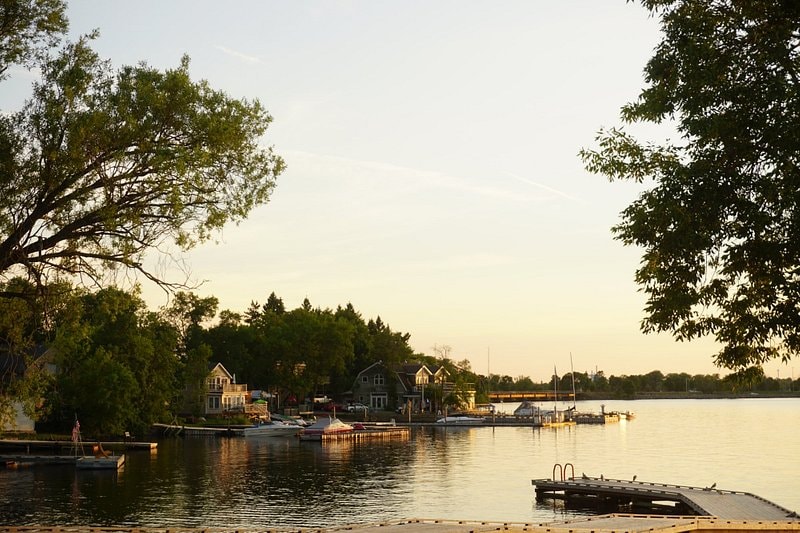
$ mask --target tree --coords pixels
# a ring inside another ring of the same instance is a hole
[[[219,301],[213,296],[202,298],[190,292],[181,291],[175,294],[171,304],[163,309],[163,315],[178,331],[184,348],[188,349],[200,341],[199,336],[202,322],[212,319],[216,314]]]
[[[67,21],[64,14],[66,7],[62,0],[4,0],[0,5],[0,81],[6,77],[8,68],[14,64],[30,65],[43,54],[46,49],[54,45],[60,35],[67,30]]]
[[[121,435],[125,430],[146,431],[152,423],[167,420],[170,407],[175,408],[173,393],[177,389],[175,381],[177,361],[174,355],[177,343],[177,331],[154,313],[146,311],[144,303],[137,294],[130,294],[115,288],[107,288],[91,294],[84,294],[75,299],[70,314],[60,322],[54,345],[58,370],[56,387],[49,399],[55,403],[53,423],[68,426],[76,413],[86,430],[105,435]]]
[[[91,37],[84,37],[40,61],[41,79],[34,84],[32,96],[18,113],[0,115],[0,275],[25,275],[36,283],[62,275],[87,278],[102,286],[106,275],[118,269],[139,274],[167,288],[185,286],[187,281],[171,282],[146,267],[142,260],[147,252],[159,253],[170,259],[169,245],[185,250],[209,238],[227,222],[243,220],[252,208],[266,202],[284,165],[280,157],[258,143],[272,119],[259,102],[235,99],[189,78],[189,60],[185,56],[178,67],[162,72],[143,63],[114,70],[88,47]],[[24,52],[9,53],[13,58]]]
[[[796,135],[800,116],[800,2],[645,0],[641,3],[660,19],[663,37],[645,68],[646,85],[636,101],[623,106],[621,116],[624,123],[674,123],[681,139],[659,145],[638,141],[623,129],[602,130],[598,136],[599,148],[580,151],[587,169],[615,180],[649,181],[653,184],[622,212],[622,222],[612,230],[624,244],[641,246],[644,251],[635,279],[647,296],[643,331],[668,331],[681,341],[711,335],[723,346],[715,356],[716,365],[740,371],[776,358],[786,361],[800,353],[800,238],[800,136]]]

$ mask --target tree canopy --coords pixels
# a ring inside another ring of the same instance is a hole
[[[666,0],[642,0],[642,4],[659,20],[664,35],[644,70],[646,85],[637,100],[622,107],[621,117],[624,124],[666,122],[675,126],[681,139],[658,144],[637,140],[622,127],[600,130],[597,148],[580,151],[586,168],[614,180],[632,180],[652,185],[622,212],[622,220],[613,230],[618,240],[644,249],[635,278],[647,298],[642,328],[645,332],[668,331],[681,341],[711,335],[723,346],[715,356],[717,365],[743,372],[775,358],[786,361],[800,353],[800,125],[800,89],[798,82],[800,35],[800,6],[799,2]]]
[[[161,71],[143,64],[114,68],[90,49],[91,35],[49,50],[42,58],[34,53],[58,31],[62,5],[58,1],[4,1],[3,16],[12,11],[51,6],[50,16],[26,22],[38,30],[29,34],[0,35],[0,61],[33,61],[42,75],[33,85],[32,94],[20,111],[0,115],[0,277],[24,276],[36,283],[62,276],[103,284],[115,269],[142,275],[163,286],[183,286],[187,280],[170,281],[144,265],[143,258],[147,252],[170,255],[171,246],[183,250],[209,238],[227,222],[243,220],[253,208],[266,202],[285,163],[260,141],[272,119],[258,100],[235,99],[189,76],[189,60],[185,56],[176,68]]]

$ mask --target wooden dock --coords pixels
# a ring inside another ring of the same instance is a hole
[[[531,481],[535,487],[537,499],[559,499],[586,504],[592,502],[599,504],[615,505],[621,508],[645,508],[671,510],[670,514],[705,516],[728,520],[750,520],[783,521],[799,518],[797,513],[750,493],[716,489],[716,487],[708,487],[704,488],[633,481],[591,478],[572,478],[561,481],[541,479]]]
[[[26,453],[33,453],[39,451],[48,451],[52,453],[59,451],[70,451],[75,447],[75,443],[69,440],[46,440],[24,439],[0,439],[0,450],[13,451],[23,451]],[[153,442],[111,441],[101,441],[100,443],[104,449],[123,450],[152,450],[157,448],[157,443]],[[89,448],[97,441],[83,441],[82,446]]]
[[[14,469],[36,465],[50,465],[71,464],[82,470],[96,470],[101,469],[108,470],[110,469],[117,470],[122,467],[125,461],[125,455],[112,455],[105,457],[100,457],[84,455],[33,455],[27,454],[19,455],[0,455],[0,465],[4,465],[5,468]]]
[[[397,439],[408,439],[410,435],[410,428],[398,426],[387,426],[385,427],[375,427],[347,432],[341,432],[325,434],[307,435],[300,434],[299,436],[301,441],[332,442],[359,442],[376,440]]]
[[[613,514],[560,522],[540,523],[506,522],[467,520],[411,519],[369,524],[360,524],[319,528],[278,527],[272,528],[244,528],[240,527],[199,529],[175,527],[163,528],[127,527],[51,526],[0,526],[0,533],[210,533],[328,533],[357,531],[367,533],[478,533],[502,531],[508,533],[662,533],[725,533],[751,531],[758,531],[762,533],[800,532],[800,521],[735,521],[721,520],[705,517],[677,517]]]

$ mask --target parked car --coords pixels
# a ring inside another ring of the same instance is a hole
[[[327,412],[340,411],[340,412],[344,410],[343,406],[332,401],[329,401],[329,402],[322,406],[321,408],[322,410]]]
[[[348,405],[348,408],[347,408],[349,412],[353,413],[357,411],[367,411],[369,410],[368,406],[365,405],[361,403],[352,403]]]

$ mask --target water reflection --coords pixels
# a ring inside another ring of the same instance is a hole
[[[325,444],[285,439],[170,439],[159,442],[158,453],[132,452],[120,472],[77,471],[72,466],[52,466],[0,471],[0,493],[5,503],[0,508],[0,525],[70,525],[172,527],[317,527],[408,518],[429,518],[542,522],[583,515],[583,510],[568,509],[558,502],[537,503],[530,479],[551,477],[554,463],[574,463],[576,472],[628,479],[637,473],[640,480],[705,486],[716,481],[721,488],[750,491],[791,509],[800,510],[797,482],[800,451],[800,399],[776,401],[637,402],[614,407],[638,412],[637,420],[602,426],[581,426],[549,429],[519,428],[415,428],[408,440]]]

